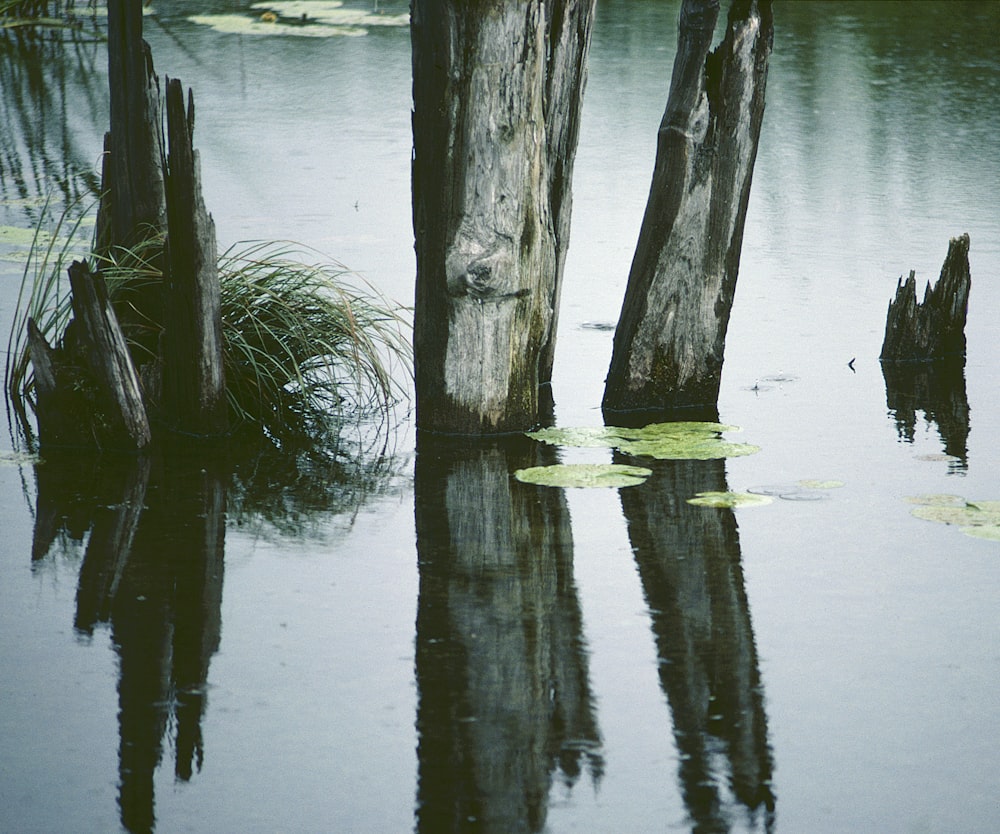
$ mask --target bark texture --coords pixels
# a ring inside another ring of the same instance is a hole
[[[730,10],[726,36],[715,52],[709,53],[719,9],[718,0],[684,0],[680,14],[678,44],[667,105],[659,130],[656,159],[650,192],[616,333],[603,404],[606,411],[668,411],[677,408],[714,406],[718,397],[726,332],[735,291],[747,205],[763,114],[767,70],[773,39],[771,0],[734,0]]]
[[[108,44],[110,91],[110,131],[105,140],[107,155],[104,171],[104,197],[98,227],[111,235],[98,244],[131,245],[164,228],[166,217],[161,165],[160,116],[160,92],[149,46],[142,38],[142,5],[136,0],[108,0]]]
[[[417,261],[414,342],[418,425],[425,430],[470,434],[523,430],[533,425],[538,417],[539,387],[550,375],[560,276],[569,227],[569,192],[594,0],[481,0],[467,4],[453,0],[415,0],[412,8],[413,98],[413,211]]]
[[[167,80],[167,128],[169,148],[166,184],[168,215],[167,261],[168,266],[164,315],[165,330],[161,344],[163,370],[162,413],[169,425],[182,432],[198,435],[216,435],[226,432],[227,421],[220,295],[214,222],[206,209],[201,193],[199,157],[193,147],[194,111],[193,98],[189,92],[185,111],[183,88],[179,80]]]
[[[964,357],[966,348],[965,326],[971,282],[971,276],[968,258],[970,239],[967,233],[950,240],[948,252],[937,283],[933,288],[928,281],[922,302],[917,301],[915,272],[911,271],[906,283],[900,278],[894,300],[889,305],[884,339],[880,358],[882,362],[925,361],[950,357]]]

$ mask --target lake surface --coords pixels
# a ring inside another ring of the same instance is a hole
[[[761,452],[723,461],[639,461],[604,449],[563,449],[526,440],[420,443],[406,414],[387,444],[331,461],[260,460],[256,468],[185,454],[150,466],[77,457],[33,465],[6,453],[0,469],[0,831],[9,832],[604,832],[986,832],[1000,830],[1000,544],[913,517],[907,498],[931,493],[1000,501],[1000,208],[1000,12],[994,3],[781,3],[719,406],[720,419]],[[188,16],[232,12],[230,3],[175,0],[145,18],[157,71],[194,87],[205,200],[216,221],[220,250],[244,239],[293,239],[344,263],[401,303],[412,304],[414,262],[409,193],[410,52],[406,27],[370,27],[364,37],[283,37],[220,33]],[[558,426],[601,426],[600,401],[617,317],[644,207],[676,39],[677,2],[602,0],[597,16],[574,185],[574,211],[553,383]],[[46,193],[81,194],[94,185],[107,117],[105,56],[100,44],[30,47],[0,38],[0,227],[32,228]],[[952,236],[971,235],[967,364],[957,379],[886,379],[878,362],[887,306],[901,274],[936,279]],[[655,471],[645,485],[618,490],[550,490],[513,481],[517,467],[554,462],[639,462]],[[8,230],[0,239],[0,321],[6,331],[14,312],[25,246]],[[767,506],[723,510],[686,504],[697,491],[776,487],[787,495]],[[806,490],[805,478],[844,486]]]

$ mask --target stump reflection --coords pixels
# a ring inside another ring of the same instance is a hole
[[[171,731],[176,778],[187,781],[202,764],[204,753],[201,730],[210,660],[220,645],[226,489],[222,474],[209,458],[177,455],[153,465],[147,457],[110,458],[76,455],[50,457],[38,469],[38,495],[33,559],[43,559],[61,533],[77,539],[90,532],[78,582],[75,629],[88,636],[102,623],[108,623],[119,660],[119,804],[122,827],[130,832],[152,832],[155,827],[154,774],[163,756],[165,735]],[[81,483],[97,485],[89,495],[81,496]]]
[[[573,546],[564,492],[520,484],[510,475],[516,468],[553,462],[553,450],[522,437],[474,441],[422,437],[418,441],[415,481],[415,510],[420,578],[416,646],[418,757],[417,830],[423,834],[460,831],[537,832],[545,828],[549,790],[555,774],[572,786],[585,766],[595,781],[601,774],[600,738],[592,702],[579,605],[572,570]]]
[[[693,831],[711,834],[741,830],[740,821],[772,830],[775,799],[771,787],[772,763],[756,649],[743,578],[738,530],[733,510],[693,506],[685,502],[700,491],[726,491],[725,461],[642,461],[655,472],[643,486],[619,490],[630,539],[649,610],[658,654],[660,683],[671,708],[678,754],[680,786]],[[634,458],[617,455],[621,462],[634,462]]]
[[[967,396],[964,369],[964,356],[928,362],[882,362],[882,369],[886,387],[886,404],[901,440],[912,444],[915,438],[918,410],[923,412],[927,424],[935,424],[943,444],[943,452],[954,459],[950,464],[950,472],[964,472],[967,468],[968,447],[967,442],[970,429],[970,409]]]

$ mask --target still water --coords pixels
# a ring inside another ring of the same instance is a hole
[[[514,482],[511,471],[544,462],[610,462],[610,450],[561,450],[527,441],[419,443],[406,414],[388,444],[331,460],[258,459],[252,466],[176,454],[169,465],[72,459],[0,466],[0,832],[659,832],[987,832],[1000,830],[1000,545],[911,517],[907,496],[948,493],[974,500],[1000,500],[1000,394],[996,381],[1000,261],[1000,14],[995,3],[777,3],[775,46],[718,411],[762,452],[724,461],[657,462],[647,484],[622,490],[550,490]],[[363,37],[267,37],[219,33],[188,16],[233,11],[230,3],[175,0],[145,18],[157,70],[194,87],[206,201],[216,220],[220,249],[243,239],[292,238],[350,266],[401,303],[411,304],[414,264],[409,196],[409,39],[405,27],[371,27]],[[598,9],[574,186],[574,215],[553,384],[559,426],[596,426],[612,335],[643,210],[672,60],[678,3],[602,0]],[[0,226],[32,227],[46,193],[70,196],[92,189],[107,117],[105,56],[100,45],[31,47],[0,39]],[[887,304],[902,273],[935,279],[951,238],[965,231],[972,237],[967,366],[959,379],[886,381],[878,361]],[[844,483],[811,499],[723,511],[685,502],[698,491],[795,484],[803,478]],[[24,247],[9,230],[0,239],[0,318],[6,332],[15,302]]]

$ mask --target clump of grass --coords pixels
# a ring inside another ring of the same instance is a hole
[[[402,311],[339,264],[321,261],[305,263],[295,257],[303,252],[293,245],[256,242],[229,249],[219,261],[226,380],[230,406],[235,416],[275,434],[313,431],[318,418],[383,415],[409,392],[404,379],[410,376],[411,352]]]
[[[386,420],[397,403],[408,396],[412,361],[406,312],[342,266],[290,242],[249,242],[232,247],[219,259],[219,272],[225,370],[232,428],[255,427],[279,446],[294,437],[321,438],[342,427],[346,420]],[[5,381],[8,397],[22,434],[33,445],[29,412],[35,409],[34,382],[25,334],[27,317],[32,317],[48,340],[58,347],[71,313],[65,269],[69,244],[56,251],[54,233],[46,247],[34,247],[25,270],[9,342]],[[107,283],[110,298],[129,343],[132,357],[146,384],[147,403],[155,413],[157,348],[161,332],[163,237],[153,236],[133,248],[116,247],[90,258],[92,268],[99,268]],[[300,259],[312,254],[312,264]]]

